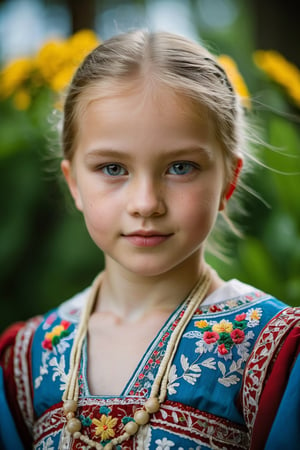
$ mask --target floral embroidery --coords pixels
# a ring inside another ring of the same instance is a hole
[[[61,320],[58,324],[54,325],[54,315],[52,314],[46,320],[48,320],[46,328],[47,329],[52,326],[51,330],[46,332],[41,345],[43,350],[41,354],[41,364],[39,368],[39,373],[34,380],[34,386],[37,390],[41,385],[45,376],[50,376],[52,373],[52,381],[56,381],[57,378],[60,382],[59,389],[64,391],[67,379],[66,362],[68,360],[68,356],[65,357],[66,350],[70,350],[70,342],[73,338],[76,331],[72,330],[72,325],[69,321]],[[41,329],[45,330],[44,325]]]
[[[233,327],[232,323],[228,321],[223,319],[220,323],[216,323],[216,324],[212,326],[212,330],[217,333],[229,333],[232,331]]]
[[[81,422],[84,427],[88,427],[92,424],[92,420],[89,416],[85,417],[84,415],[80,415],[79,418]]]
[[[60,324],[53,327],[51,331],[46,333],[45,336],[44,340],[42,342],[42,347],[45,349],[52,351],[54,346],[56,346],[60,343],[61,339],[62,339],[70,334],[70,327],[71,323],[67,321],[63,320],[62,320]]]
[[[112,410],[106,406],[101,406],[99,409],[100,417],[93,414],[87,416],[83,414],[80,415],[79,418],[84,428],[88,428],[93,425],[96,427],[92,430],[89,430],[97,437],[99,437],[102,444],[105,444],[111,440],[115,435],[115,428],[118,422],[118,418],[113,418],[110,414]],[[122,422],[123,424],[126,423],[126,419],[123,423],[123,419]]]
[[[218,343],[217,352],[221,355],[227,355],[235,344],[241,344],[245,339],[245,333],[243,330],[247,327],[253,327],[259,324],[262,312],[260,308],[251,308],[248,312],[236,315],[233,322],[223,319],[219,322],[212,322],[210,323],[205,320],[197,321],[195,322],[195,326],[203,331],[202,338],[207,345]]]
[[[255,302],[259,300],[263,300],[264,297],[266,297],[266,294],[260,291],[254,291],[249,294],[236,297],[217,304],[209,305],[205,306],[205,305],[197,309],[196,314],[199,315],[207,315],[228,311],[233,308],[244,306],[251,303]]]
[[[203,335],[203,338],[206,343],[209,344],[217,342],[219,338],[219,334],[215,332],[207,331],[205,331]]]
[[[113,429],[116,425],[118,421],[118,419],[116,418],[112,418],[112,416],[108,416],[104,414],[103,413],[99,421],[96,417],[92,419],[92,423],[96,426],[95,434],[101,438],[101,441],[105,441],[115,436],[115,432]]]
[[[183,381],[193,385],[202,375],[203,370],[212,370],[217,371],[221,374],[217,379],[218,383],[226,387],[236,384],[241,380],[243,373],[243,366],[249,357],[251,342],[255,336],[251,328],[258,326],[262,315],[261,308],[251,308],[245,313],[236,314],[233,320],[223,319],[219,321],[202,319],[194,322],[195,329],[191,331],[187,331],[183,336],[184,338],[197,339],[195,351],[196,355],[193,361],[189,361],[188,357],[183,354],[180,357],[180,366],[173,364],[170,370],[168,384],[168,395],[176,394],[179,387]],[[214,354],[218,357],[213,357],[203,358],[206,353]]]
[[[170,450],[171,447],[175,447],[173,446],[175,445],[173,441],[169,440],[165,437],[162,439],[158,439],[154,442],[157,444],[156,450]]]
[[[252,308],[247,312],[246,317],[247,321],[248,319],[248,326],[252,326],[251,327],[258,325],[262,314],[262,309],[260,308]]]
[[[55,450],[54,443],[53,439],[50,437],[49,436],[46,440],[46,441],[43,442],[42,446],[42,450]]]

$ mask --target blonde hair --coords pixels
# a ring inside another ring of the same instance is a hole
[[[129,80],[149,79],[167,86],[177,94],[181,95],[190,100],[195,108],[201,107],[200,111],[206,110],[213,122],[219,143],[224,153],[225,175],[225,182],[230,181],[239,155],[245,152],[246,145],[246,120],[240,100],[222,67],[218,63],[216,57],[204,47],[184,37],[167,32],[150,32],[139,30],[117,35],[102,43],[87,56],[76,72],[68,91],[64,105],[62,144],[64,157],[72,161],[75,152],[80,123],[79,118],[85,107],[94,97],[112,95],[114,86],[123,86],[125,90]]]

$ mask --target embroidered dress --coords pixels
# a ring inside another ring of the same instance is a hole
[[[137,434],[117,448],[125,450],[142,449],[156,450],[255,449],[269,449],[284,448],[295,449],[300,437],[299,428],[299,381],[300,360],[297,356],[299,351],[299,335],[300,309],[289,307],[268,295],[233,279],[212,294],[194,314],[183,334],[170,369],[167,390],[167,398],[158,411],[152,415],[149,424],[142,426]],[[71,438],[65,427],[66,422],[61,401],[66,384],[71,350],[81,311],[89,292],[88,288],[45,316],[36,318],[7,332],[1,339],[1,365],[3,369],[3,387],[1,391],[1,448],[19,450],[32,447],[37,450],[74,449],[85,448],[81,441]],[[125,424],[132,420],[135,410],[141,407],[149,396],[152,384],[172,333],[181,319],[187,305],[183,302],[172,314],[151,343],[120,396],[95,396],[90,394],[87,378],[87,341],[83,348],[78,379],[80,391],[77,414],[82,424],[82,433],[104,445],[123,432]],[[286,425],[286,413],[290,418]],[[297,394],[291,398],[290,391]]]

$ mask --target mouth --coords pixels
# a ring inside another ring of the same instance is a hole
[[[126,240],[132,244],[137,247],[154,247],[159,245],[163,243],[169,239],[172,235],[172,233],[167,234],[161,233],[157,231],[151,231],[140,230],[130,233],[122,235]]]

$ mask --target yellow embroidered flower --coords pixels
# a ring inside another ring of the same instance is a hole
[[[260,319],[261,315],[259,310],[253,309],[250,314],[249,317],[250,320],[256,320],[256,321]]]
[[[205,328],[209,325],[207,321],[205,320],[199,320],[201,321],[196,321],[195,324],[196,327],[201,328]]]
[[[54,327],[51,332],[47,332],[45,335],[45,339],[52,340],[55,336],[59,336],[62,332],[63,330],[64,332],[64,327],[62,325],[58,325]]]
[[[294,64],[285,59],[279,52],[272,50],[259,50],[254,53],[253,57],[256,65],[263,71],[274,81],[280,85],[286,90],[288,94],[295,102],[300,107],[300,71],[298,67]]]
[[[55,335],[60,335],[61,333],[64,329],[65,328],[61,325],[58,325],[54,327],[52,331],[54,334]]]
[[[233,330],[233,326],[232,323],[224,319],[220,321],[222,322],[213,325],[212,330],[217,333],[221,333],[224,332],[229,333]]]
[[[227,55],[219,55],[218,60],[219,64],[222,66],[226,73],[230,82],[231,82],[235,90],[240,97],[243,106],[250,110],[251,106],[250,95],[246,84],[242,76],[239,71],[237,66],[233,59]]]
[[[112,429],[116,426],[118,419],[116,418],[112,418],[111,416],[107,416],[103,414],[102,415],[100,419],[100,420],[93,418],[92,422],[96,427],[95,434],[100,437],[102,441],[112,438],[115,436],[115,431]]]

